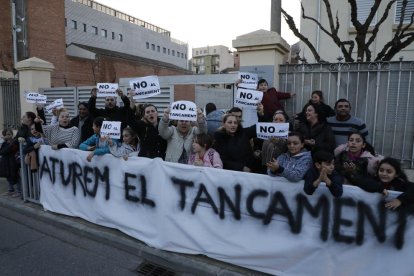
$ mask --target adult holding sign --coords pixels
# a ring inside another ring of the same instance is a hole
[[[97,86],[98,91],[97,93],[97,97],[105,97],[109,96],[116,97],[117,95],[118,84],[116,83],[98,83]]]
[[[124,106],[119,108],[117,105],[117,99],[113,96],[109,96],[105,97],[105,109],[100,109],[96,108],[96,102],[98,90],[96,87],[91,90],[91,96],[88,103],[89,108],[89,112],[91,113],[93,117],[99,117],[99,116],[103,117],[109,121],[120,121],[122,130],[127,126],[126,120],[127,122],[127,115],[129,111],[130,107],[130,101],[127,96],[124,95],[122,90],[118,88],[116,92],[123,102]]]
[[[258,82],[257,90],[262,91],[263,93],[262,103],[264,107],[264,113],[265,121],[272,121],[272,117],[275,111],[279,110],[283,110],[284,112],[284,108],[283,106],[280,102],[280,100],[287,99],[288,99],[296,95],[296,93],[289,93],[279,92],[273,87],[269,88],[267,81],[264,79],[260,79]]]
[[[164,112],[163,118],[160,121],[158,130],[161,137],[167,141],[167,148],[165,160],[166,161],[178,163],[187,164],[190,153],[190,151],[195,135],[202,133],[207,133],[207,125],[202,111],[196,107],[194,103],[187,101],[180,101],[172,103],[171,108],[167,108]],[[177,119],[177,126],[169,126],[169,121]],[[198,126],[191,126],[191,121],[195,121]]]

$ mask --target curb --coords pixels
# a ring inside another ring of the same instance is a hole
[[[224,275],[228,276],[255,275],[268,275],[263,273],[215,260],[202,255],[192,255],[170,252],[150,247],[140,241],[126,235],[115,229],[108,228],[90,223],[82,219],[67,216],[45,211],[43,211],[41,206],[31,203],[25,203],[18,199],[10,199],[0,195],[0,206],[17,212],[21,214],[46,223],[94,241],[104,243],[110,246],[137,256],[149,262],[170,268],[175,271],[178,275]]]

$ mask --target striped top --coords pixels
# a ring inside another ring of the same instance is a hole
[[[335,115],[327,118],[327,123],[331,128],[335,137],[336,146],[347,143],[349,135],[354,132],[359,132],[368,142],[368,130],[364,122],[360,119],[356,117],[352,116],[346,121],[338,121]]]
[[[61,127],[57,124],[55,125],[42,125],[44,135],[48,140],[50,145],[66,144],[68,148],[78,148],[78,147],[80,140],[80,132],[78,128],[76,127],[66,128],[66,129]]]

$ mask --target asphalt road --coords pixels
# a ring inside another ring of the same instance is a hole
[[[45,223],[28,217],[5,208],[0,207],[0,271],[2,276],[9,275],[138,275],[134,272],[143,260],[139,257],[123,251],[69,232]]]

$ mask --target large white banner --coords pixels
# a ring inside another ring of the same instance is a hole
[[[412,257],[414,253],[414,221],[412,215],[385,209],[382,195],[363,192],[360,188],[345,186],[342,198],[334,199],[327,188],[322,185],[311,197],[303,193],[303,182],[291,183],[281,178],[210,168],[190,166],[165,162],[159,159],[132,157],[126,161],[111,155],[95,156],[91,162],[86,162],[86,152],[71,149],[51,150],[49,146],[42,146],[40,150],[39,169],[41,188],[41,202],[46,210],[83,218],[93,223],[118,229],[156,248],[191,254],[203,254],[216,259],[263,272],[279,275],[413,275]]]

